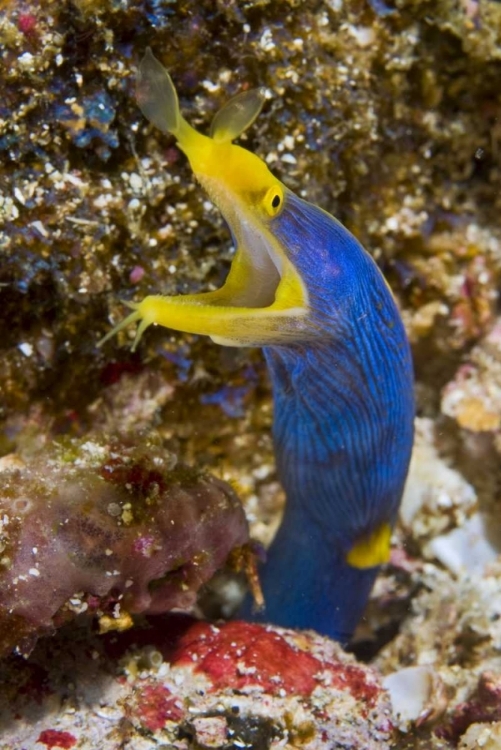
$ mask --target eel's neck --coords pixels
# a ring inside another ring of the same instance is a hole
[[[361,536],[371,533],[380,523],[394,524],[407,472],[412,443],[414,410],[411,359],[404,331],[394,331],[394,339],[387,339],[383,348],[371,341],[372,348],[363,349],[364,341],[359,331],[352,335],[348,329],[342,338],[313,348],[267,348],[265,354],[272,380],[274,400],[274,442],[278,473],[287,495],[286,515],[296,509],[310,522],[322,526],[325,543],[329,540],[347,551]]]

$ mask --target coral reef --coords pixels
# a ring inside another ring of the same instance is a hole
[[[39,636],[82,614],[98,614],[100,630],[130,628],[133,614],[163,612],[173,609],[191,611],[198,590],[226,560],[233,549],[248,540],[247,522],[240,502],[228,484],[178,463],[176,458],[151,439],[136,440],[133,446],[113,440],[108,443],[94,438],[84,442],[72,440],[53,450],[43,450],[26,464],[14,455],[0,459],[0,656],[12,650],[27,656]]]
[[[355,750],[389,750],[393,734],[388,697],[373,669],[357,664],[334,643],[319,636],[235,621],[219,627],[171,618],[151,619],[148,629],[86,641],[65,641],[63,633],[51,642],[40,643],[30,663],[18,664],[0,688],[0,750],[22,746],[38,748],[42,745],[106,750],[118,747],[145,750],[159,745],[180,748],[259,748],[300,747],[310,750],[347,746]],[[62,676],[70,670],[72,675],[70,687]],[[54,659],[61,663],[55,670]]]
[[[228,233],[193,181],[172,140],[149,128],[135,105],[133,77],[137,62],[149,45],[173,75],[187,119],[202,131],[227,97],[256,84],[266,87],[268,103],[246,141],[292,189],[338,216],[374,255],[396,293],[413,346],[419,419],[414,461],[390,565],[378,582],[354,647],[359,657],[374,658],[386,677],[399,675],[420,698],[412,706],[395,704],[394,719],[401,732],[392,742],[397,750],[493,747],[499,744],[499,565],[492,562],[499,550],[499,292],[501,276],[500,111],[501,3],[475,0],[323,0],[263,2],[48,0],[41,5],[21,0],[0,0],[0,308],[0,454],[21,456],[20,473],[29,476],[40,450],[50,450],[51,440],[77,438],[81,446],[106,432],[118,443],[145,445],[141,430],[157,436],[165,451],[236,482],[254,534],[266,546],[277,527],[284,498],[276,482],[270,433],[273,406],[259,353],[218,348],[201,338],[150,330],[133,356],[125,333],[99,351],[94,344],[122,314],[121,299],[213,289],[225,278],[232,252]],[[170,745],[227,747],[234,729],[248,746],[267,748],[295,737],[293,745],[305,744],[310,726],[331,727],[335,719],[313,709],[301,730],[302,698],[259,693],[260,712],[255,721],[240,722],[234,685],[225,692],[225,716],[198,695],[198,709],[186,722],[176,686],[169,688],[170,661],[158,661],[158,643],[149,630],[119,668],[124,649],[102,655],[107,638],[126,638],[132,632],[95,637],[77,633],[75,620],[62,635],[40,642],[28,663],[15,659],[5,665],[4,716],[25,704],[24,747],[71,747],[84,742],[77,730],[79,708],[92,713],[98,746],[153,747],[155,734]],[[150,729],[129,716],[120,699],[148,687],[140,703]],[[5,750],[21,747],[14,734],[22,727],[10,713],[2,738]],[[95,474],[92,481],[113,495],[120,490]],[[53,476],[54,466],[40,467],[44,484]],[[480,554],[471,554],[473,537],[481,540]],[[106,528],[119,521],[105,512]]]

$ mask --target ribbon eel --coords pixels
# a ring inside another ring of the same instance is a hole
[[[362,614],[380,564],[388,560],[391,534],[405,482],[412,445],[414,408],[412,363],[407,337],[391,291],[373,259],[343,225],[323,210],[299,198],[278,180],[259,157],[232,143],[258,116],[265,97],[260,89],[247,91],[230,100],[214,117],[209,137],[199,133],[182,118],[175,88],[167,72],[149,49],[140,64],[137,89],[138,103],[145,117],[162,131],[173,134],[190,163],[196,178],[222,213],[230,229],[236,250],[227,280],[218,291],[177,296],[148,296],[132,307],[132,311],[106,338],[137,322],[136,345],[147,327],[156,324],[180,331],[206,335],[222,346],[262,346],[272,381],[274,404],[274,443],[278,474],[287,495],[283,522],[271,546],[261,576],[266,609],[256,613],[246,604],[244,615],[284,626],[312,629],[346,643]]]

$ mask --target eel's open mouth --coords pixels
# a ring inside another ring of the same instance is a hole
[[[224,183],[215,178],[197,174],[197,178],[212,201],[222,213],[230,230],[235,248],[235,252],[230,271],[225,283],[219,292],[224,303],[236,307],[255,309],[272,308],[283,311],[288,307],[296,309],[300,306],[306,308],[308,295],[300,275],[273,232],[272,221],[260,215],[252,206],[253,200],[245,201],[229,193]],[[287,192],[284,187],[282,196],[286,209]],[[287,289],[283,291],[284,281]]]
[[[268,226],[255,218],[251,212],[242,211],[236,203],[224,207],[218,199],[218,203],[230,227],[236,247],[235,255],[226,281],[220,289],[207,293],[173,296],[148,296],[139,303],[126,303],[133,311],[100,341],[100,345],[133,322],[138,324],[133,346],[135,348],[147,327],[158,324],[179,331],[209,336],[217,343],[230,346],[263,346],[283,343],[297,338],[300,318],[304,321],[308,311],[308,295],[302,279]]]

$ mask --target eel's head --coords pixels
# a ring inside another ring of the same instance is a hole
[[[228,309],[220,333],[201,327],[199,333],[208,333],[218,343],[234,345],[257,345],[276,344],[292,338],[303,328],[307,327],[308,309],[308,293],[301,274],[289,257],[286,240],[278,239],[273,229],[274,223],[283,211],[290,191],[272,174],[263,159],[232,142],[257,118],[264,102],[263,89],[248,90],[231,99],[214,117],[209,136],[201,134],[187,123],[180,111],[177,94],[170,75],[148,49],[139,67],[137,82],[137,101],[144,115],[161,130],[175,135],[179,147],[187,156],[195,176],[226,219],[232,234],[236,250],[230,273],[224,287],[210,298],[204,294],[203,304],[214,304],[214,321],[223,306]],[[227,325],[229,308],[234,308],[237,325]],[[197,295],[192,295],[184,303],[196,305]],[[196,318],[197,308],[190,311]]]

